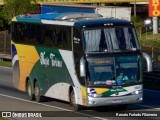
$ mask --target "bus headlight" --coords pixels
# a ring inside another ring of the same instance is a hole
[[[89,93],[88,96],[98,98],[98,97],[102,97],[102,95],[101,94],[97,94]]]
[[[140,94],[144,91],[142,90],[138,90],[133,92],[130,94],[135,95]]]

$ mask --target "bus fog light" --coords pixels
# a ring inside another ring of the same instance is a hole
[[[135,95],[140,94],[144,91],[140,90],[138,90],[133,92],[130,94]]]
[[[89,101],[89,104],[96,104],[96,102],[94,101]]]
[[[135,91],[135,94],[139,94],[139,91]]]
[[[141,97],[142,98],[138,98],[137,101],[143,101],[143,98]]]

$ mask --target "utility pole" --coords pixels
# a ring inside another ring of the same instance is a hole
[[[136,0],[134,0],[134,15],[136,18]]]
[[[158,34],[158,17],[153,17],[153,34]]]

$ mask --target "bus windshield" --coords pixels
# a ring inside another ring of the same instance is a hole
[[[88,61],[88,71],[89,75],[88,80],[88,85],[92,86],[92,85],[96,86],[103,85],[103,86],[110,85],[108,86],[117,85],[123,85],[136,84],[140,82],[142,82],[140,76],[140,59],[139,55],[135,55],[137,56],[120,56],[114,57],[96,58],[90,58],[86,61]]]
[[[139,49],[139,47],[137,37],[135,31],[136,30],[132,27],[114,27],[110,28],[95,29],[85,30],[83,31],[84,45],[85,52],[110,52],[126,50],[135,50]]]

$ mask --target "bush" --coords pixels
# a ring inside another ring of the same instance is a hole
[[[144,28],[144,24],[142,19],[141,19],[137,16],[132,16],[131,19],[131,21],[134,25],[138,35],[141,37],[143,28]]]

